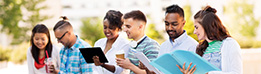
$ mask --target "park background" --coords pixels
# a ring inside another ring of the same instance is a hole
[[[123,14],[132,10],[140,10],[146,14],[148,22],[146,26],[146,35],[154,39],[160,44],[165,41],[169,37],[165,31],[165,25],[163,19],[164,19],[165,11],[164,9],[168,6],[173,4],[177,4],[183,8],[185,12],[185,18],[186,20],[185,29],[190,36],[197,40],[197,36],[193,32],[194,28],[193,23],[193,17],[195,13],[207,5],[211,6],[217,10],[217,14],[220,18],[223,23],[229,31],[233,38],[237,40],[240,45],[242,49],[243,73],[246,74],[261,74],[261,24],[260,26],[261,18],[261,0],[0,0],[0,68],[0,73],[3,74],[9,73],[14,74],[18,73],[21,74],[28,74],[27,64],[26,59],[27,50],[30,45],[29,39],[31,35],[31,31],[34,26],[39,23],[45,24],[49,28],[51,35],[52,43],[61,47],[62,45],[58,43],[54,36],[53,29],[53,25],[60,20],[59,16],[66,16],[69,18],[69,22],[73,25],[74,31],[80,37],[90,44],[93,45],[95,41],[101,38],[105,37],[103,33],[102,19],[105,15],[107,11],[112,9],[121,11]],[[124,34],[121,35],[126,37]]]

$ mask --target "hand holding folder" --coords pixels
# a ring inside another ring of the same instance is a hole
[[[151,63],[150,61],[150,64],[158,69],[162,72],[166,74],[183,74],[177,66],[176,66],[177,64],[181,66],[184,62],[187,63],[185,66],[186,69],[189,65],[190,64],[187,64],[192,62],[192,67],[191,65],[190,69],[195,65],[196,65],[196,69],[194,73],[195,74],[204,74],[210,71],[220,71],[220,69],[219,69],[195,53],[188,51],[180,50],[176,50],[171,53],[168,53],[158,57],[157,59],[152,61]]]

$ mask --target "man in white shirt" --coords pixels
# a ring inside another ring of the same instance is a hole
[[[159,56],[164,54],[167,53],[173,52],[175,50],[185,50],[195,52],[197,44],[198,44],[196,40],[195,40],[191,37],[187,35],[186,31],[183,29],[186,21],[185,22],[184,16],[184,12],[182,8],[177,5],[174,4],[166,8],[165,17],[165,21],[164,19],[165,24],[165,28],[167,33],[168,33],[169,37],[170,38],[163,43],[162,43],[160,47]]]

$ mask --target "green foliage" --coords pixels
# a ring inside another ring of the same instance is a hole
[[[103,34],[103,30],[102,21],[98,18],[85,18],[83,19],[82,20],[83,26],[81,26],[81,37],[82,39],[86,39],[90,41],[89,43],[93,46],[95,42],[96,41],[101,38],[105,37],[104,32]]]
[[[45,6],[40,6],[38,5],[46,0],[25,0],[25,3],[27,3],[23,5],[27,10],[27,11],[31,13],[28,17],[29,18],[23,21],[27,22],[28,24],[32,24],[29,26],[33,27],[40,22],[52,17],[53,16],[41,15],[40,16],[40,11],[44,9],[46,9],[49,7]]]
[[[260,48],[261,46],[261,41],[258,41],[251,39],[247,40],[237,40],[239,44],[241,47],[242,48]]]
[[[46,0],[1,0],[0,3],[0,24],[2,27],[0,32],[3,32],[9,35],[13,36],[13,40],[11,44],[18,44],[24,41],[29,41],[29,39],[30,37],[25,33],[30,30],[38,23],[51,17],[47,16],[40,16],[39,11],[48,7],[44,6],[39,6],[39,3],[41,3]],[[25,9],[27,13],[25,14],[29,16],[27,16],[25,17],[29,19],[24,19],[21,17],[26,16],[22,14],[22,8],[26,8]],[[22,21],[26,23],[27,24],[23,27],[22,28],[19,24],[19,22],[23,22]]]
[[[188,4],[183,7],[184,11],[184,12],[186,23],[184,27],[184,28],[189,36],[190,36],[196,40],[198,40],[196,34],[192,33],[194,32],[194,27],[192,19],[193,15],[192,17],[191,6]]]
[[[3,49],[1,46],[0,49],[0,61],[8,61],[10,58],[10,54],[12,50],[8,49]]]
[[[259,24],[259,19],[255,19],[253,11],[254,7],[254,5],[252,4],[248,4],[247,0],[243,0],[239,1],[237,0],[233,0],[224,7],[224,14],[226,14],[232,17],[231,21],[236,21],[231,24],[233,24],[237,25],[233,27],[239,27],[240,31],[240,34],[245,37],[250,38],[254,38],[256,35],[256,31]]]
[[[0,61],[10,61],[14,63],[23,63],[26,59],[27,54],[27,50],[29,46],[29,42],[25,43],[23,43],[13,47],[9,47],[5,48],[0,47]]]
[[[24,29],[18,26],[18,22],[22,20],[22,15],[21,8],[20,8],[23,4],[23,2],[19,2],[16,0],[2,0],[0,4],[0,25],[2,26],[1,31],[2,32],[4,32],[10,35],[13,35],[15,39],[16,38],[20,38],[18,37],[22,35],[26,33],[23,31]]]
[[[254,37],[255,39],[257,33],[256,32],[257,28],[259,25],[259,19],[256,19],[254,16],[253,9],[254,11],[254,6],[253,4],[249,4],[248,0],[240,0],[242,1],[234,0],[230,0],[232,1],[227,4],[229,5],[224,6],[224,14],[230,17],[231,17],[229,21],[225,23],[232,24],[234,26],[228,25],[231,30],[232,34],[232,36],[234,32],[235,34],[233,37],[236,39],[241,47],[242,48],[254,48],[261,47],[261,41],[254,40]],[[239,35],[238,33],[239,31]]]
[[[31,45],[27,42],[28,43],[23,43],[13,48],[13,50],[11,54],[10,53],[10,57],[9,61],[12,61],[14,63],[22,63],[27,60],[26,57],[27,59],[26,55],[27,57],[27,50],[30,46],[28,45]]]
[[[149,24],[145,30],[146,35],[151,38],[155,40],[159,43],[162,44],[160,43],[164,42],[164,38],[163,37],[160,33],[160,32],[156,30],[155,25],[156,24]]]

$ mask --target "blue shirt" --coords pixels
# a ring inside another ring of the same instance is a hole
[[[196,48],[198,44],[198,42],[191,37],[187,35],[186,31],[184,29],[184,33],[178,37],[179,38],[174,39],[174,41],[170,38],[166,41],[161,44],[159,52],[159,56],[164,54],[167,53],[173,52],[175,50],[183,50],[195,52]]]
[[[71,48],[65,47],[62,48],[60,52],[61,61],[60,65],[60,69],[59,74],[91,74],[93,71],[92,66],[93,68],[93,64],[87,64],[80,51],[79,52],[79,48],[82,48],[91,47],[90,45],[81,39],[76,36],[77,38],[76,42]],[[67,62],[67,66],[66,68],[66,64]]]

